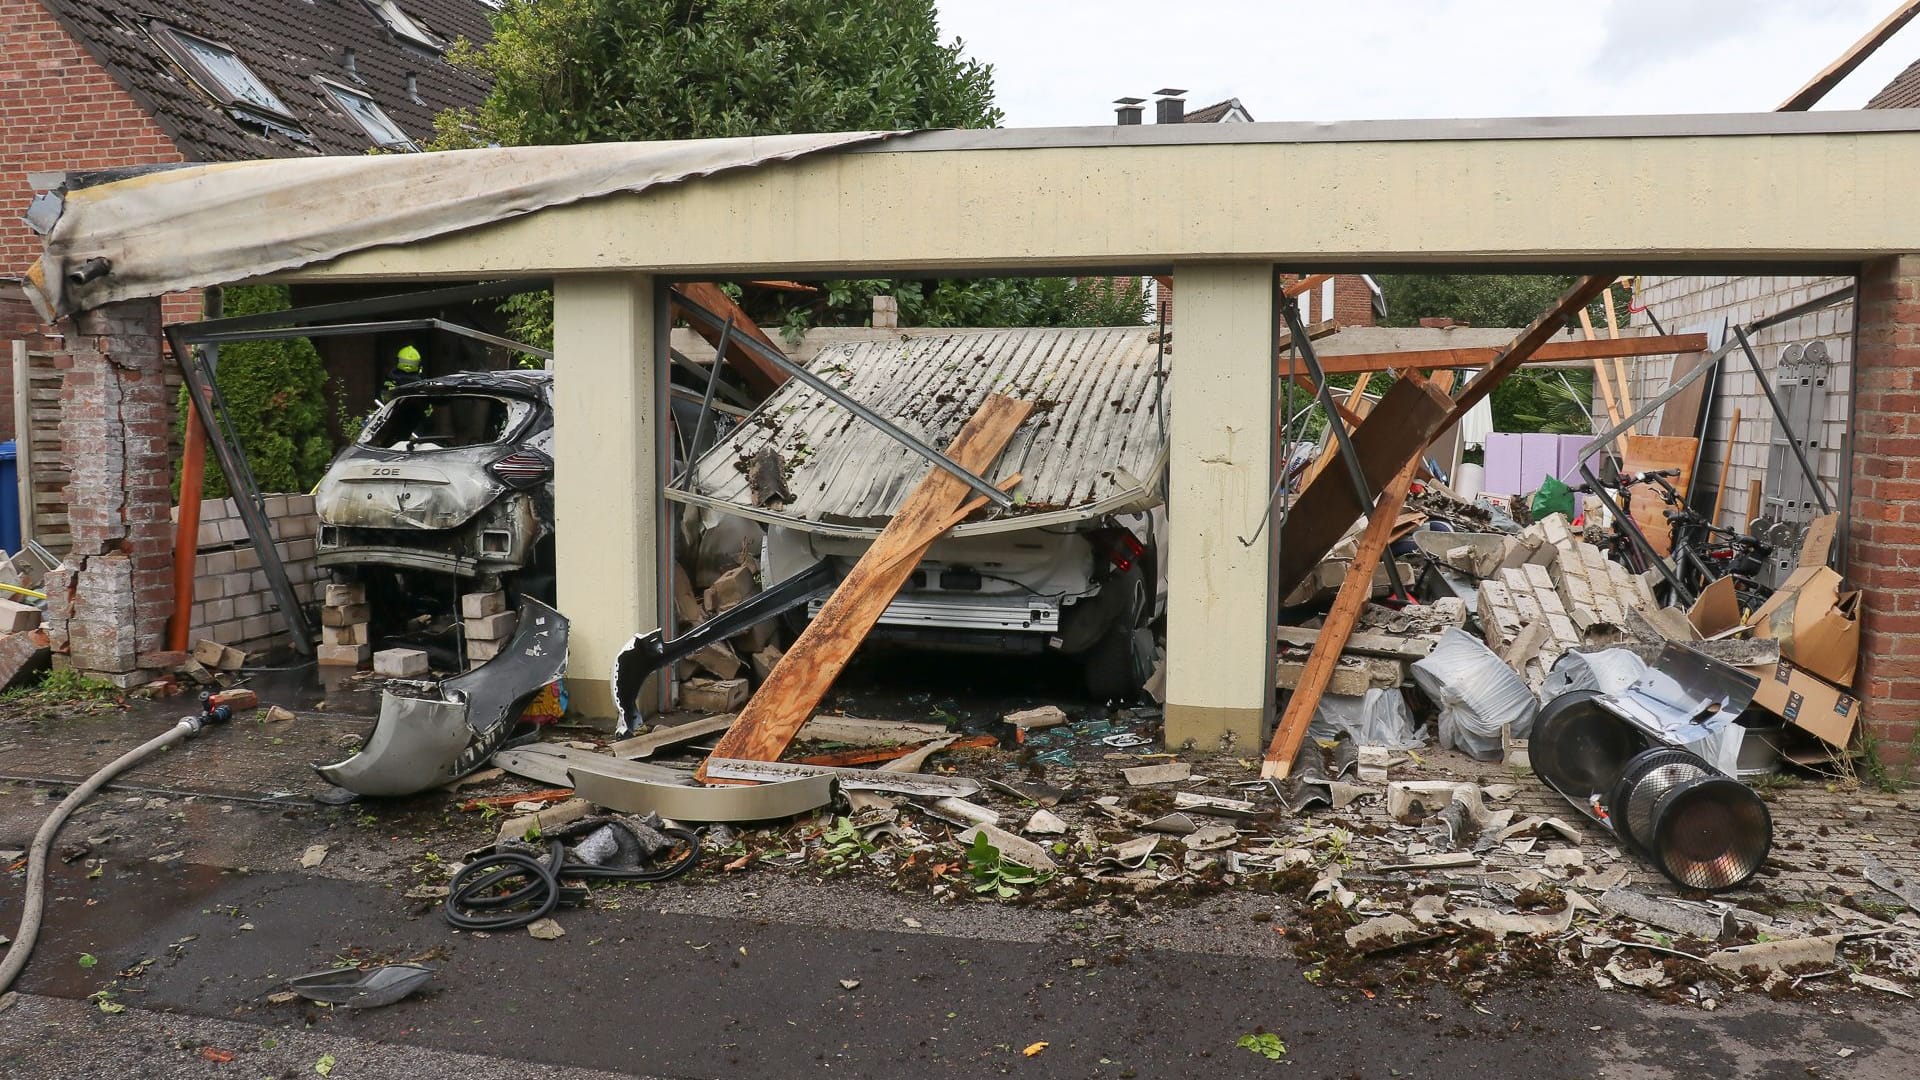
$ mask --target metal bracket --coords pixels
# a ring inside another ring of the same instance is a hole
[[[1376,494],[1370,490],[1355,449],[1330,392],[1324,370],[1320,364],[1294,298],[1281,299],[1281,308],[1291,336],[1291,341],[1306,365],[1315,387],[1316,396],[1325,411],[1329,428],[1339,447],[1340,456],[1347,468],[1362,515],[1370,517],[1376,510]],[[1412,596],[1400,577],[1396,559],[1390,550],[1384,553],[1384,563],[1395,595],[1401,597]],[[1371,378],[1367,373],[1361,373],[1359,379]]]
[[[738,634],[757,624],[805,604],[818,590],[839,580],[839,572],[829,561],[821,561],[689,629],[677,638],[667,639],[664,628],[634,636],[615,658],[612,673],[612,687],[619,714],[619,735],[628,735],[638,728],[640,720],[635,703],[646,677],[713,644]]]
[[[276,548],[256,478],[252,474],[217,383],[202,354],[184,341],[184,326],[176,325],[164,330],[186,384],[193,407],[231,489],[236,496],[234,500],[277,605],[287,623],[294,649],[302,656],[314,655],[311,629]]]
[[[778,368],[871,425],[904,447],[965,482],[974,491],[1003,510],[1014,507],[1013,498],[992,483],[921,441],[777,351],[768,348],[750,335],[741,335],[735,339],[739,346]],[[731,322],[704,308],[676,289],[673,293],[673,302],[687,315],[706,323],[715,331],[724,333]]]

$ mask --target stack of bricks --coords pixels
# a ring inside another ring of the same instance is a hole
[[[506,609],[506,594],[500,591],[465,593],[460,600],[466,643],[466,655],[470,665],[478,665],[491,659],[503,650],[517,629],[517,614]]]
[[[1622,566],[1607,560],[1599,549],[1573,536],[1563,515],[1554,514],[1531,527],[1509,554],[1508,563],[1480,584],[1477,611],[1487,646],[1523,670],[1536,689],[1557,659],[1569,650],[1612,643],[1620,638],[1628,608],[1648,611],[1656,606],[1645,582]]]
[[[370,625],[370,610],[364,584],[327,584],[324,591],[324,602],[321,610],[322,642],[317,653],[318,662],[325,665],[362,666],[371,658]]]
[[[211,639],[259,655],[287,645],[289,629],[277,610],[277,604],[233,498],[201,501],[190,639]],[[303,605],[317,601],[322,573],[315,563],[318,523],[312,495],[276,494],[265,496],[265,508],[275,540],[275,546],[296,595]]]

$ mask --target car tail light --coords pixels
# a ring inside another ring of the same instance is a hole
[[[1122,528],[1110,528],[1091,534],[1096,546],[1102,549],[1116,569],[1123,572],[1131,568],[1138,557],[1144,553],[1146,547],[1129,531]]]
[[[490,467],[490,471],[510,487],[523,488],[545,480],[552,472],[552,460],[537,451],[523,449],[514,452],[494,462]]]

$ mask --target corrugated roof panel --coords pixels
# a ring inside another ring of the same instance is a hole
[[[1162,360],[1152,327],[964,330],[941,336],[842,344],[823,350],[809,366],[815,374],[937,449],[943,449],[991,392],[1033,400],[1036,408],[987,475],[993,480],[1019,471],[1017,516],[1084,508],[1093,513],[1134,491],[1158,495],[1166,445],[1159,367],[1169,367],[1171,352]],[[751,507],[751,495],[743,464],[769,445],[781,454],[796,501],[778,515],[796,524],[871,526],[889,519],[930,466],[922,459],[809,387],[792,380],[697,463],[692,492],[715,501]]]

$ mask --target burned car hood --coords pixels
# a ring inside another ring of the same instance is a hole
[[[441,530],[460,527],[487,508],[507,487],[486,470],[488,465],[504,453],[499,446],[409,454],[353,446],[341,454],[314,491],[318,520],[327,525],[382,529]]]

